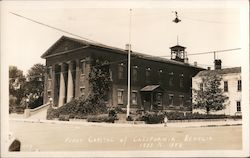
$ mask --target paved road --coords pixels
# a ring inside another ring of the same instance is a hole
[[[160,127],[113,127],[91,126],[72,124],[63,124],[41,123],[21,122],[12,120],[10,123],[10,131],[22,142],[21,151],[76,151],[99,150],[174,150],[214,150],[218,149],[225,150],[242,149],[242,127],[240,126],[201,127],[196,128]]]

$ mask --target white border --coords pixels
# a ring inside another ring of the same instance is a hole
[[[7,152],[6,143],[4,143],[5,138],[7,138],[9,125],[8,124],[8,66],[5,59],[8,53],[2,51],[4,45],[1,44],[1,139],[1,156],[8,157],[57,157],[74,157],[102,157],[106,156],[113,157],[137,157],[141,156],[148,157],[157,157],[161,156],[168,157],[180,157],[187,156],[192,157],[197,156],[201,157],[204,156],[208,157],[212,156],[219,157],[221,156],[226,157],[230,157],[249,156],[249,82],[249,4],[247,0],[233,1],[211,1],[165,1],[127,1],[42,1],[7,1],[1,2],[1,10],[6,6],[10,5],[14,5],[18,6],[21,5],[28,8],[34,5],[39,5],[40,9],[47,8],[61,8],[65,7],[70,8],[179,8],[185,6],[184,8],[240,8],[241,12],[241,40],[242,42],[241,51],[244,55],[242,57],[242,78],[243,82],[242,99],[242,111],[244,112],[243,123],[243,150],[228,150],[184,151],[168,151],[164,152],[162,151],[129,151],[125,152],[123,151],[119,152],[113,151],[108,152],[104,151],[86,152],[29,152],[11,153]],[[4,18],[4,16],[1,11],[1,18]],[[5,40],[1,36],[1,41]]]

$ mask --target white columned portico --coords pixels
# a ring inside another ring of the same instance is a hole
[[[65,69],[65,65],[66,64],[63,63],[59,64],[61,67],[60,78],[60,82],[59,97],[59,101],[58,105],[59,107],[63,105],[65,102],[65,81],[64,77]]]
[[[66,63],[68,63],[68,77],[67,92],[67,102],[71,101],[73,98],[73,93],[74,95],[73,89],[74,91],[73,78],[73,73],[72,75],[73,71],[73,62],[70,61]]]

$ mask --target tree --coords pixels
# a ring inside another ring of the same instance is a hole
[[[12,108],[16,106],[21,106],[20,104],[23,98],[24,96],[25,98],[25,76],[23,75],[23,71],[19,70],[16,66],[10,66],[9,69],[9,95],[11,96],[10,99],[10,105],[8,105]]]
[[[194,94],[194,108],[197,109],[201,109],[205,110],[207,114],[212,111],[217,111],[225,109],[226,105],[226,100],[227,102],[228,98],[227,96],[223,94],[223,89],[219,86],[221,86],[222,77],[214,72],[212,72],[206,76],[203,76],[201,82],[202,88],[193,90]]]
[[[25,90],[25,94],[29,97],[30,103],[31,108],[34,108],[39,106],[42,105],[43,101],[44,87],[44,83],[45,77],[44,79],[45,71],[45,66],[42,64],[39,63],[34,65],[28,70],[27,79],[27,81],[25,86],[26,92]]]

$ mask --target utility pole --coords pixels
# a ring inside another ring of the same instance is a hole
[[[131,53],[131,18],[132,10],[130,7],[129,18],[129,37],[128,52],[128,89],[127,93],[128,91],[127,96],[127,117],[129,116],[130,112],[130,86],[131,88],[130,82],[131,78],[130,77],[131,69],[130,71]]]

